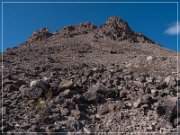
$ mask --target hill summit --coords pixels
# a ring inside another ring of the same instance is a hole
[[[9,134],[15,134],[19,132],[27,134],[31,132],[34,134],[50,134],[51,131],[54,134],[73,134],[77,132],[81,134],[105,134],[109,132],[128,134],[135,133],[150,134],[155,132],[159,135],[166,133],[170,134],[177,133],[180,128],[180,124],[179,120],[180,112],[177,107],[180,107],[180,102],[177,97],[180,93],[179,87],[180,85],[180,77],[177,69],[180,62],[177,63],[179,53],[164,48],[146,37],[142,34],[134,32],[125,21],[113,16],[108,19],[104,24],[99,27],[95,26],[93,23],[87,22],[76,25],[71,25],[61,29],[56,32],[49,32],[49,28],[42,28],[34,32],[30,38],[22,44],[4,51],[1,66],[3,70],[1,74],[3,82],[0,85],[2,89],[0,96],[1,100],[1,104],[0,115],[3,125],[0,129]]]
[[[63,37],[72,37],[77,35],[81,35],[90,33],[99,38],[101,37],[105,37],[109,38],[113,40],[124,41],[128,41],[132,43],[141,43],[154,44],[156,43],[152,41],[142,34],[141,33],[133,32],[129,26],[128,23],[117,17],[113,16],[108,19],[107,20],[102,26],[98,27],[93,24],[90,22],[88,22],[82,23],[78,25],[74,25],[68,26],[60,30],[56,33],[49,33],[48,28],[42,28],[33,33],[31,37],[29,39],[30,43],[32,41],[36,41],[43,40],[51,36],[59,34],[60,35]]]

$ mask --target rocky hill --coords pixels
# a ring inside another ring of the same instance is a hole
[[[54,33],[49,32],[48,28],[42,28],[32,34],[30,38],[19,46],[9,49],[4,52],[2,62],[3,72],[1,88],[1,97],[3,104],[0,111],[3,115],[1,131],[11,134],[14,132],[34,132],[34,134],[44,134],[50,132],[65,134],[76,132],[83,134],[107,134],[111,132],[123,134],[128,134],[138,132],[141,134],[150,134],[153,132],[159,134],[167,133],[176,135],[180,126],[180,122],[178,118],[180,102],[177,97],[180,91],[178,87],[180,83],[179,74],[177,71],[178,64],[177,64],[179,53],[164,48],[141,33],[135,32],[129,27],[128,23],[123,20],[113,16],[108,19],[102,26],[98,27],[89,22],[63,28]]]

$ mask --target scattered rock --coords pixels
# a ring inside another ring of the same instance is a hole
[[[65,89],[69,89],[73,86],[74,82],[73,84],[72,80],[62,80],[59,86],[59,88],[64,90]]]
[[[101,115],[102,115],[109,112],[109,109],[107,104],[103,105],[98,109],[98,114]]]
[[[12,84],[8,85],[8,86],[6,90],[9,92],[18,91],[19,90],[18,86],[15,85],[15,84]]]
[[[85,94],[84,92],[84,98],[88,101],[93,102],[97,102],[103,99],[108,90],[108,88],[103,85],[99,84],[97,84],[92,86],[91,86]]]
[[[158,83],[156,85],[156,89],[160,90],[163,89],[167,88],[167,85],[163,82]]]
[[[17,47],[9,49],[3,52],[4,59],[3,60],[3,84],[0,84],[4,92],[0,94],[2,101],[0,113],[5,110],[2,121],[3,123],[2,130],[8,134],[27,131],[37,134],[44,132],[62,133],[67,134],[74,132],[88,134],[93,131],[102,134],[107,134],[104,132],[125,132],[129,133],[136,132],[160,132],[172,134],[179,127],[180,103],[177,97],[180,91],[177,86],[180,84],[179,76],[176,70],[178,65],[174,64],[177,60],[177,53],[164,49],[140,33],[134,32],[125,21],[116,17],[111,17],[99,28],[88,22],[73,26],[66,27],[51,34],[47,28],[43,28],[33,33],[31,38]]]
[[[133,107],[136,108],[140,106],[141,100],[139,97],[136,102],[133,103]]]
[[[66,98],[70,97],[72,92],[71,91],[70,89],[67,89],[60,94],[62,96],[60,97],[65,97]]]
[[[69,109],[65,108],[60,108],[60,111],[62,116],[66,116],[70,115],[70,113]]]
[[[75,117],[77,119],[81,118],[80,117],[81,112],[78,110],[71,110],[71,115]]]
[[[40,80],[33,80],[35,81],[31,81],[30,86],[29,88],[27,85],[22,85],[20,88],[21,93],[22,97],[28,97],[32,99],[36,99],[40,97],[42,97],[40,96],[44,93],[42,92],[47,92],[48,90],[48,86],[44,81]]]
[[[114,103],[109,103],[108,106],[108,110],[110,111],[114,111],[116,107],[116,104]]]
[[[30,88],[38,88],[36,87],[43,89],[43,90],[47,90],[48,89],[48,85],[42,80],[33,80],[35,81],[31,81],[30,86]]]

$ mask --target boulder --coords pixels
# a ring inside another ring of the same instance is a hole
[[[24,85],[23,84],[20,88],[22,98],[23,97],[27,97],[32,99],[36,99],[40,97],[42,97],[40,96],[44,93],[42,92],[47,92],[48,90],[48,85],[42,80],[34,80],[30,82],[30,86]]]
[[[92,102],[97,102],[101,99],[105,97],[106,93],[108,92],[108,88],[101,84],[98,83],[94,85],[90,87],[89,87],[88,91],[83,94],[85,95],[83,95],[86,100]]]
[[[92,92],[87,92],[83,94],[83,96],[86,100],[90,102],[94,102],[99,101],[99,97],[96,93]]]
[[[35,88],[36,87],[40,88],[44,90],[47,90],[48,88],[48,86],[44,80],[34,80],[30,82],[30,88]]]

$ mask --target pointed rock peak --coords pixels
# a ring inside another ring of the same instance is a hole
[[[129,28],[128,23],[127,25],[127,21],[126,23],[123,19],[121,19],[115,16],[113,16],[108,19],[107,20],[105,23],[105,25],[107,25],[111,27],[115,27],[124,28]]]
[[[108,24],[120,22],[125,22],[125,21],[115,16],[111,16],[111,17],[107,19],[106,24]]]
[[[134,40],[133,33],[133,32],[125,21],[117,17],[113,16],[111,17],[106,21],[104,25],[102,25],[99,29],[98,34],[103,36],[108,37],[114,40],[120,40],[118,41],[125,40]]]

